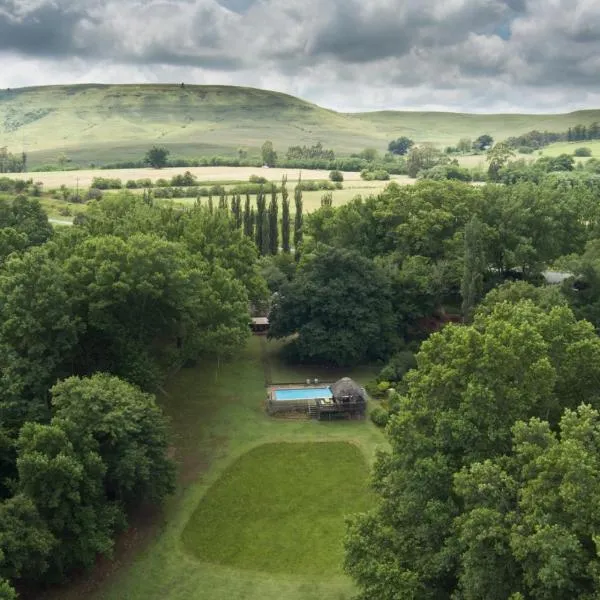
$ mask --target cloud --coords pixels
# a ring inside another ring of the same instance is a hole
[[[428,108],[486,111],[498,110],[559,111],[600,104],[600,2],[591,0],[327,0],[77,0],[0,0],[0,87],[66,82],[145,82],[174,81],[250,85],[282,90],[337,109]]]

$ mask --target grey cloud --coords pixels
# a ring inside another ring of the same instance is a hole
[[[570,107],[600,95],[600,3],[594,0],[305,0],[77,0],[0,0],[0,52],[12,63],[0,73],[0,86],[47,83],[50,72],[61,82],[76,72],[78,82],[86,78],[145,81],[179,80],[264,86],[295,94],[336,107],[377,108],[425,105],[461,109],[549,105],[558,101]]]

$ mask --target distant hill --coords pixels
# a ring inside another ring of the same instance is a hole
[[[388,141],[401,135],[407,135],[418,141],[429,141],[443,145],[454,144],[462,137],[476,137],[486,132],[499,139],[536,129],[562,131],[573,125],[600,121],[600,109],[559,115],[481,115],[433,112],[389,111],[351,114],[335,112],[285,94],[250,88],[221,86],[163,85],[75,85],[0,90],[0,147],[5,146],[12,152],[20,152],[24,146],[29,155],[31,164],[54,163],[60,153],[64,153],[74,162],[83,165],[140,159],[149,146],[156,143],[170,147],[173,156],[232,155],[241,147],[255,154],[266,139],[272,140],[276,149],[283,155],[290,145],[310,145],[320,141],[341,156],[370,147],[385,151]]]

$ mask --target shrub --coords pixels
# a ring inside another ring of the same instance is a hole
[[[187,170],[183,175],[179,174],[172,177],[171,182],[171,186],[187,187],[195,186],[198,182],[196,177]]]
[[[361,173],[361,179],[368,181],[378,180],[382,181],[390,179],[390,175],[388,171],[383,169],[378,169],[373,171],[367,170],[369,169],[364,169]]]
[[[379,427],[385,427],[389,421],[390,415],[387,410],[380,406],[376,406],[371,412],[370,417],[373,423]]]
[[[122,183],[120,179],[116,178],[108,178],[96,177],[92,180],[91,187],[101,190],[116,189],[122,189]]]
[[[99,200],[101,199],[103,194],[101,190],[97,188],[91,188],[87,191],[86,196],[85,195],[86,200]]]
[[[129,189],[137,189],[138,186],[136,181],[132,180],[128,180],[125,185],[126,188]]]
[[[520,146],[517,151],[521,154],[533,154],[535,150],[535,148],[524,146]]]
[[[267,179],[265,177],[252,174],[249,178],[249,182],[251,183],[260,184],[265,184],[267,183]]]
[[[338,170],[332,170],[329,175],[329,179],[333,182],[342,182],[344,181],[344,177],[342,172]]]
[[[587,147],[581,147],[574,150],[574,156],[579,157],[590,157],[592,156],[592,152],[591,148]]]

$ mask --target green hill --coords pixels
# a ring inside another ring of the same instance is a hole
[[[170,147],[173,156],[233,155],[242,147],[256,154],[265,139],[271,140],[282,155],[290,145],[309,145],[319,141],[344,156],[370,146],[384,151],[389,140],[405,134],[419,141],[430,141],[445,145],[457,142],[460,137],[475,137],[486,132],[499,139],[536,128],[561,131],[572,125],[600,120],[600,111],[585,111],[563,115],[475,115],[452,113],[403,112],[390,111],[352,114],[334,112],[285,94],[250,88],[218,86],[141,85],[79,85],[24,88],[0,91],[0,147],[7,146],[10,152],[20,152],[24,147],[30,156],[30,164],[54,163],[60,153],[64,153],[74,162],[82,165],[140,159],[150,145],[156,143]]]

